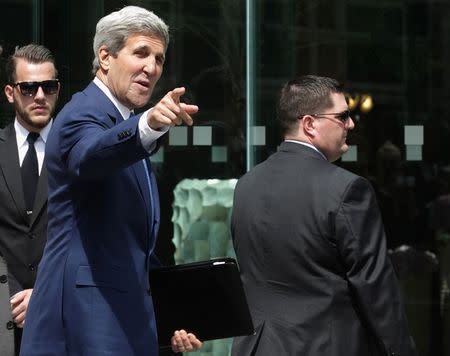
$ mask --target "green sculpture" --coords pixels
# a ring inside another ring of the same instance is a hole
[[[206,260],[219,257],[235,257],[230,231],[230,220],[234,190],[237,180],[233,179],[226,180],[210,179],[206,180],[192,179],[184,179],[174,188],[174,197],[172,221],[174,226],[174,232],[173,241],[176,247],[175,260],[177,264]],[[206,341],[202,349],[191,354],[197,356],[228,356],[230,352],[232,339]]]

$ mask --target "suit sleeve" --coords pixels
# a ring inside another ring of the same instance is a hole
[[[357,178],[348,186],[337,214],[335,227],[338,247],[345,267],[347,280],[352,294],[353,302],[363,322],[379,342],[382,349],[389,355],[403,355],[407,356],[416,355],[415,347],[409,332],[404,312],[398,283],[392,266],[387,255],[384,229],[373,189],[368,181],[363,178]]]
[[[110,175],[150,155],[141,144],[138,128],[139,114],[115,125],[109,116],[99,111],[98,113],[77,114],[75,118],[71,115],[65,119],[60,132],[59,146],[62,158],[65,162],[71,175],[78,179],[99,179]]]

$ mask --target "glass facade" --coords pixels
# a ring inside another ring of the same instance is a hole
[[[367,178],[373,183],[382,213],[392,259],[397,270],[406,302],[409,321],[421,355],[450,355],[450,183],[450,27],[447,20],[450,12],[450,0],[393,0],[389,1],[355,0],[139,0],[131,1],[106,0],[0,0],[0,44],[3,48],[2,65],[15,46],[35,42],[45,45],[55,54],[62,84],[59,108],[91,80],[92,40],[96,23],[101,16],[125,5],[138,5],[152,10],[163,18],[171,27],[171,39],[163,76],[155,90],[150,106],[175,86],[185,86],[188,90],[183,100],[200,105],[193,127],[178,127],[163,139],[162,148],[154,160],[161,196],[162,220],[158,251],[161,260],[167,264],[174,263],[172,211],[173,193],[178,183],[186,178],[207,179],[237,179],[249,168],[267,158],[277,147],[281,139],[274,119],[277,96],[282,84],[294,76],[310,73],[334,77],[345,84],[348,100],[357,123],[349,138],[351,149],[337,164]],[[8,123],[14,115],[3,94],[0,100],[0,128]],[[2,72],[0,79],[3,87],[6,81]]]

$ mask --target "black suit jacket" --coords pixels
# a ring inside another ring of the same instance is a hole
[[[258,355],[344,356],[393,355],[411,356],[416,354],[405,319],[396,278],[387,254],[383,226],[373,191],[368,181],[326,161],[320,154],[311,148],[293,142],[283,142],[276,153],[241,178],[236,186],[232,220],[233,240],[256,331],[255,335],[235,339],[232,353],[237,356]]]
[[[0,251],[7,263],[8,268],[10,292],[11,296],[22,289],[33,288],[38,264],[41,258],[46,240],[47,222],[47,171],[44,162],[39,179],[32,215],[27,216],[22,185],[16,135],[13,124],[11,124],[0,131]]]

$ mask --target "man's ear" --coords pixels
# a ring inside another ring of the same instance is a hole
[[[110,59],[111,55],[109,49],[105,46],[101,46],[98,51],[99,65],[102,70],[107,71],[109,70],[110,63]]]
[[[305,115],[301,121],[300,120],[300,124],[302,127],[302,131],[309,137],[314,137],[316,134],[316,123],[314,117],[310,115]]]
[[[56,99],[58,99],[61,87],[61,83],[59,81],[58,83],[58,90],[56,94]]]
[[[9,84],[5,86],[4,91],[6,97],[9,103],[14,103],[14,98],[13,94],[14,88],[10,85]]]

